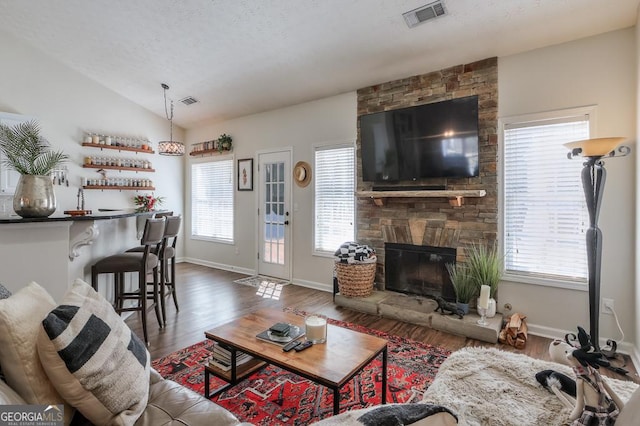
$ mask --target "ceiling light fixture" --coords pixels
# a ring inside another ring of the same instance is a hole
[[[170,113],[167,107],[167,100],[166,93],[169,88],[167,84],[162,83],[161,85],[164,91],[165,114],[170,123],[170,141],[160,141],[158,145],[158,150],[161,155],[177,156],[181,156],[185,154],[185,147],[182,142],[178,142],[173,140],[172,131],[172,122],[174,114],[174,109],[173,100],[170,100]]]

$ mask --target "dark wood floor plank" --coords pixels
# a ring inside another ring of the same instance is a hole
[[[362,313],[336,306],[333,302],[331,293],[290,285],[285,286],[278,298],[263,297],[256,294],[256,288],[232,282],[246,275],[187,263],[177,264],[177,288],[180,311],[176,312],[172,300],[167,300],[167,311],[168,319],[166,328],[159,329],[153,312],[148,313],[150,350],[152,359],[159,358],[179,349],[204,340],[204,331],[213,327],[230,321],[258,309],[270,307],[277,309],[292,307],[305,311],[321,313],[331,318],[346,321],[448,349],[454,351],[464,347],[495,347],[503,350],[526,354],[535,358],[549,360],[548,347],[551,340],[530,334],[525,349],[521,350],[503,344],[491,344],[399,321]],[[141,323],[139,314],[127,318],[128,325],[141,336]],[[630,362],[629,357],[625,356],[626,368],[635,374],[636,370]],[[603,374],[618,378],[622,376],[602,369]],[[622,365],[622,361],[615,361],[615,365]]]

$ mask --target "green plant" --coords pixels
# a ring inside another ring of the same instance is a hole
[[[466,257],[470,275],[479,293],[480,285],[486,285],[490,286],[490,297],[495,298],[498,287],[503,274],[503,256],[498,252],[498,248],[494,245],[489,248],[485,245],[475,243],[468,247]]]
[[[52,151],[48,142],[40,134],[40,127],[36,121],[28,121],[11,127],[6,125],[0,124],[0,149],[5,157],[1,163],[23,175],[31,175],[44,176],[48,175],[55,169],[70,158],[61,151]]]
[[[230,150],[232,145],[232,137],[224,133],[218,138],[218,149],[220,152],[224,150]]]
[[[478,296],[478,288],[469,273],[469,266],[464,263],[458,262],[454,264],[446,264],[446,267],[456,294],[456,298],[457,302],[467,304],[476,297]]]

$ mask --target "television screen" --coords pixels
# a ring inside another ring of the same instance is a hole
[[[478,96],[473,96],[446,101],[360,116],[360,131],[363,181],[375,182],[414,181],[418,179],[436,177],[449,177],[453,178],[478,176],[479,170],[478,127]]]

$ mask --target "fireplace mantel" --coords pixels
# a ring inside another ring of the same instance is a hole
[[[355,196],[362,198],[371,198],[376,206],[384,206],[387,198],[448,198],[451,206],[461,206],[465,197],[483,197],[487,194],[485,190],[429,190],[407,191],[398,190],[400,191],[357,191]]]

